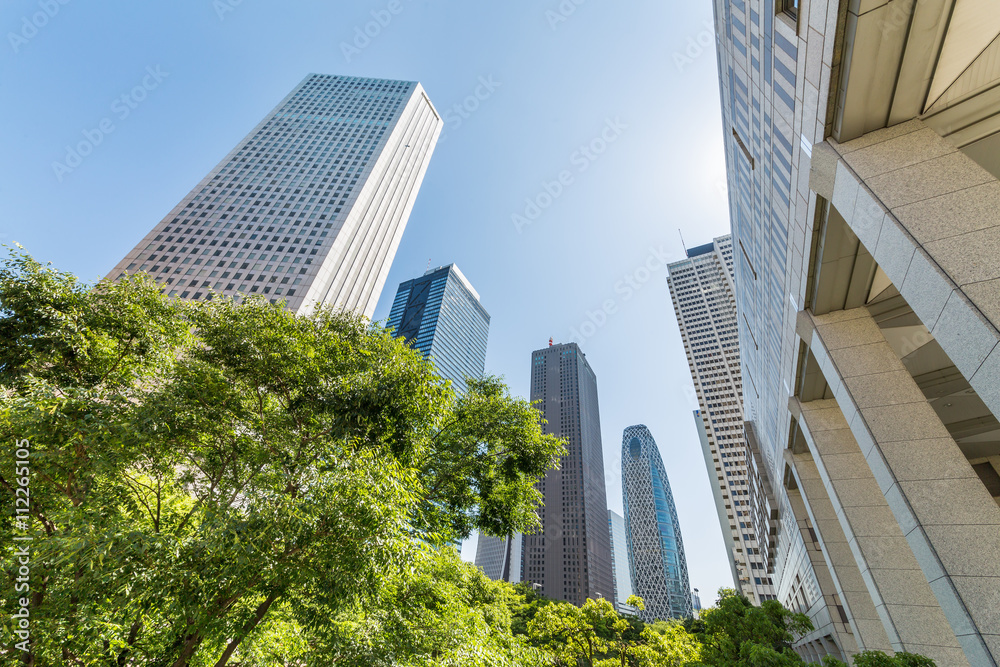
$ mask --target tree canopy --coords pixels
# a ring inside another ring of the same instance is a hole
[[[497,536],[538,529],[536,483],[565,453],[564,442],[542,433],[540,413],[494,377],[467,380],[468,392],[458,396],[422,355],[365,318],[325,309],[303,317],[263,300],[187,302],[168,299],[141,275],[89,285],[16,251],[0,264],[0,437],[29,451],[28,466],[0,463],[0,493],[9,509],[25,481],[30,492],[30,523],[15,520],[12,510],[0,513],[0,540],[5,580],[3,609],[30,607],[30,651],[0,645],[0,660],[35,667],[94,665],[121,667],[325,666],[402,667],[639,667],[804,665],[790,645],[812,627],[808,618],[769,600],[758,608],[734,591],[723,590],[716,606],[695,619],[648,624],[618,614],[610,600],[587,600],[582,608],[546,599],[529,585],[491,581],[448,545],[474,531]],[[855,657],[857,667],[926,667],[934,662],[909,654],[863,653]],[[30,577],[20,581],[14,552],[28,544]],[[0,618],[4,637],[13,637],[15,619],[6,611]]]
[[[477,530],[499,536],[536,527],[537,479],[558,462],[564,443],[541,432],[539,414],[525,400],[513,397],[497,377],[470,381],[467,394],[458,397],[419,353],[361,317],[327,310],[300,317],[264,300],[189,302],[169,300],[141,276],[91,285],[14,252],[0,271],[0,432],[6,441],[29,440],[33,543],[31,589],[32,664],[224,665],[277,617],[293,620],[308,643],[324,632],[329,618],[360,603],[380,598],[393,578],[412,571],[426,546],[448,543]],[[6,563],[11,562],[13,524],[7,514],[1,524]],[[13,497],[12,471],[1,470],[0,489]],[[7,602],[18,599],[10,587]]]

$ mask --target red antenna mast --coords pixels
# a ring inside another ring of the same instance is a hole
[[[553,339],[551,336],[549,339],[549,346],[553,346]]]

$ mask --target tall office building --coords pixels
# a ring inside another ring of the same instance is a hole
[[[543,530],[535,535],[523,535],[521,572],[524,579],[539,584],[541,593],[553,599],[565,601],[581,606],[588,598],[614,599],[610,538],[607,521],[607,506],[596,376],[576,343],[552,345],[532,353],[530,399],[540,409],[545,420],[544,431],[566,439],[569,451],[562,459],[560,469],[550,470],[537,486],[544,497],[544,506],[538,510]]]
[[[686,560],[679,522],[666,471],[656,443],[646,425],[633,425],[624,430],[621,456],[624,517],[629,555],[633,577],[634,594],[643,598],[645,609],[638,614],[645,622],[692,616],[692,601]]]
[[[773,579],[779,601],[810,614],[817,629],[796,641],[796,650],[812,660],[827,652],[846,657],[866,648],[928,654],[940,666],[996,666],[1000,660],[1000,420],[1000,204],[1000,13],[990,0],[835,2],[828,0],[714,0],[725,144],[733,233],[745,414],[777,496],[778,526]]]
[[[466,392],[466,377],[480,378],[484,373],[490,317],[481,304],[479,295],[455,264],[427,271],[422,277],[403,282],[398,288],[386,326],[433,361],[440,376],[451,381],[458,392]]]
[[[294,312],[309,312],[320,303],[372,316],[443,123],[419,83],[365,78],[310,74],[297,86],[106,276],[113,281],[125,273],[145,272],[164,286],[165,293],[185,299],[205,299],[213,292],[230,296],[259,295],[274,301],[284,300]]]
[[[503,574],[505,561],[509,547],[507,539],[480,534],[478,538],[474,564],[480,568],[487,577],[494,580],[504,580]]]
[[[631,562],[628,555],[627,535],[624,517],[612,510],[608,510],[608,518],[611,541],[612,569],[614,588],[614,605],[619,612],[634,615],[639,611],[626,602],[633,593]]]
[[[775,526],[771,525],[772,505],[757,472],[758,466],[745,436],[742,405],[743,395],[733,274],[733,246],[731,236],[725,236],[687,251],[685,259],[668,265],[668,283],[699,406],[696,419],[709,476],[713,481],[713,491],[735,581],[740,591],[756,604],[775,597],[769,570],[769,537]]]

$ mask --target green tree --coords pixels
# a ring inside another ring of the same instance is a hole
[[[905,652],[897,652],[891,657],[880,651],[864,651],[854,655],[854,667],[935,667],[935,662],[931,659],[921,655]],[[824,662],[824,667],[847,667],[841,660],[830,659]]]
[[[534,482],[558,461],[563,443],[541,433],[538,413],[495,378],[470,381],[468,394],[458,398],[416,351],[359,317],[324,310],[303,318],[262,300],[185,303],[162,298],[156,287],[139,277],[91,286],[15,252],[0,271],[0,432],[6,441],[29,439],[34,543],[31,598],[33,642],[26,664],[217,665],[247,661],[252,649],[293,655],[321,635],[330,618],[363,601],[378,600],[388,582],[410,570],[424,547],[464,537],[473,529],[501,535],[536,527]],[[10,562],[12,521],[0,523],[6,565]],[[2,468],[0,485],[6,498],[13,497],[12,469]],[[295,641],[276,638],[286,629]]]
[[[583,664],[592,667],[676,667],[699,659],[700,649],[698,641],[679,625],[672,625],[659,633],[649,626],[635,625],[618,614],[611,603],[604,599],[587,599],[582,608],[566,603],[554,603],[541,607],[528,625],[529,634],[534,641],[552,654],[553,664],[558,666]],[[642,609],[642,599],[632,595],[627,602]]]
[[[413,571],[393,578],[373,603],[358,605],[334,617],[321,638],[312,665],[363,665],[367,667],[403,667],[432,665],[472,667],[543,666],[549,664],[548,655],[511,633],[511,611],[520,595],[511,584],[491,580],[471,564],[462,562],[456,550],[450,547],[424,550],[415,561]]]
[[[716,667],[781,667],[787,665],[801,665],[804,661],[790,648],[794,638],[812,630],[812,624],[807,616],[787,610],[776,600],[768,600],[758,607],[751,604],[747,598],[730,589],[720,589],[718,602],[715,607],[703,611],[697,623],[691,623],[703,645],[702,663]]]
[[[791,649],[792,642],[798,637],[812,630],[812,623],[804,614],[791,612],[774,600],[765,601],[759,608],[732,589],[720,589],[718,602],[715,607],[703,611],[699,619],[686,619],[685,626],[703,642],[701,664],[716,667],[794,667],[807,663]],[[865,651],[854,656],[854,667],[932,667],[935,663],[927,657],[901,652],[891,657],[879,651]],[[826,656],[821,663],[822,667],[846,667],[845,663],[832,656]]]

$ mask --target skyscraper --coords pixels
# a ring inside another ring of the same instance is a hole
[[[399,285],[386,326],[433,361],[441,377],[451,380],[455,389],[462,394],[466,389],[465,377],[481,377],[484,372],[490,317],[481,304],[479,295],[455,264],[427,271],[422,277],[406,281]]]
[[[849,658],[861,649],[911,651],[932,657],[940,667],[1000,664],[1000,506],[1000,306],[998,302],[1000,211],[1000,12],[986,0],[857,3],[822,0],[714,0],[742,368],[745,417],[776,495],[778,514],[773,582],[780,602],[810,615],[816,629],[796,641],[795,649],[812,661],[827,653]]]
[[[560,470],[550,470],[537,485],[544,497],[544,505],[538,511],[543,531],[533,535],[523,535],[522,578],[540,584],[541,594],[581,606],[589,598],[602,597],[612,601],[614,594],[601,435],[596,376],[576,343],[552,345],[548,347],[532,352],[530,401],[536,403],[546,422],[542,430],[568,440],[568,453],[562,458]]]
[[[638,610],[627,604],[628,598],[634,594],[632,582],[632,573],[627,541],[627,533],[624,518],[612,510],[608,510],[608,518],[611,541],[612,569],[615,595],[614,604],[619,613],[637,614]]]
[[[484,574],[492,580],[504,580],[504,563],[508,553],[509,545],[507,539],[480,534],[478,538],[475,559],[475,565],[483,570]]]
[[[372,316],[443,123],[419,83],[366,78],[309,74],[106,276],[113,280],[125,273],[146,272],[172,296],[202,300],[214,292],[227,295],[260,295],[273,301],[284,300],[294,312],[309,312],[318,304],[326,304]]]
[[[769,544],[771,509],[766,488],[754,474],[755,464],[744,434],[743,395],[733,274],[733,243],[728,235],[687,251],[687,258],[668,265],[668,283],[699,406],[696,418],[715,499],[736,585],[755,604],[775,597],[770,575]]]
[[[678,518],[665,468],[656,443],[646,426],[640,424],[626,428],[623,433],[622,458],[622,478],[624,517],[629,555],[632,569],[634,594],[644,599],[645,608],[638,616],[646,621],[692,616],[692,605],[687,565]]]

